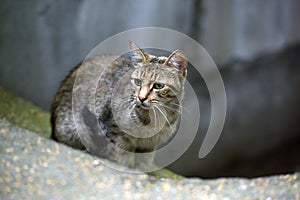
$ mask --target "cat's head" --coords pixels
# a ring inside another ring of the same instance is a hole
[[[164,105],[169,102],[177,99],[177,102],[181,100],[184,82],[187,75],[187,60],[184,54],[181,50],[177,50],[172,53],[167,57],[161,56],[155,56],[148,53],[141,49],[135,44],[132,42],[130,42],[131,54],[132,54],[131,59],[133,66],[134,64],[135,69],[131,76],[131,81],[134,88],[135,86],[135,95],[137,103],[138,104],[145,108],[150,107],[153,105]]]

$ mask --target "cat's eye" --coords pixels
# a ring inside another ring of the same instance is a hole
[[[136,86],[141,86],[142,82],[140,79],[134,79],[134,82]]]
[[[165,85],[161,83],[154,83],[153,88],[156,89],[160,89],[164,88]]]

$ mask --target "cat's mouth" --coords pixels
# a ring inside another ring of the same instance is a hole
[[[150,109],[151,105],[149,104],[147,104],[143,102],[138,102],[137,105],[138,108],[146,109],[146,110]]]
[[[151,104],[147,101],[143,101],[137,100],[136,103],[136,107],[139,108],[146,109],[147,110],[151,108]]]

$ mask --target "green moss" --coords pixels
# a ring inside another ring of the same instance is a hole
[[[49,113],[43,111],[39,108],[35,106],[31,103],[6,91],[0,87],[0,118],[5,119],[10,122],[22,128],[27,129],[40,134],[45,137],[49,137],[51,130],[50,121],[50,117]]]
[[[167,178],[177,180],[181,180],[185,178],[185,177],[172,172],[173,171],[170,171],[166,169],[159,169],[159,170],[148,173],[150,175],[156,178]]]

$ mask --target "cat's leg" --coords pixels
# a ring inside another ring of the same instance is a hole
[[[135,158],[133,153],[132,152],[122,151],[121,156],[119,158],[118,163],[122,165],[132,169],[135,168]]]
[[[105,151],[104,151],[102,156],[100,157],[108,159],[120,165],[130,168],[134,168],[135,159],[134,157],[134,153],[129,151],[124,150],[124,149],[119,146],[118,147],[115,143],[109,142],[106,146]],[[122,143],[118,143],[119,145]],[[116,138],[115,138],[116,140],[118,139]]]
[[[154,163],[154,159],[155,151],[153,150],[145,152],[137,151],[135,154],[135,167],[140,170],[145,171],[150,171],[154,170],[155,167]]]

